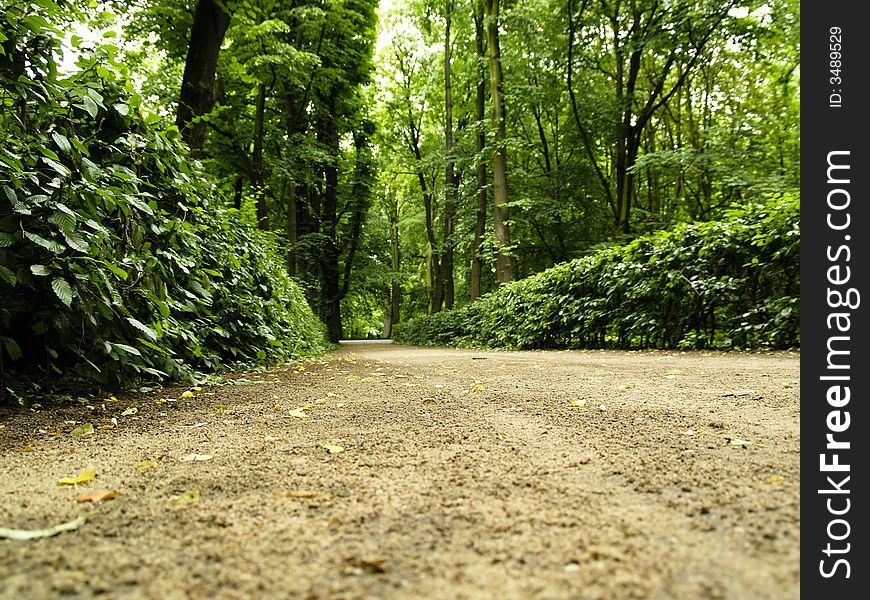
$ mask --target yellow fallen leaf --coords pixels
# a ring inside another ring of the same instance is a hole
[[[323,405],[327,403],[327,400],[324,398],[320,398],[315,401],[315,404],[319,405]]]
[[[202,389],[203,388],[199,386],[195,386],[191,388],[194,391],[201,391]]]
[[[21,449],[21,452],[33,452],[35,451],[33,447],[29,446],[25,446],[25,447]]]
[[[634,389],[635,385],[630,383],[626,384],[625,384],[624,388],[627,389]]]
[[[120,495],[114,491],[100,489],[77,497],[76,501],[80,503],[89,502],[97,503],[117,498]]]
[[[226,411],[228,407],[225,405],[218,405],[214,407],[215,415],[220,416]]]
[[[275,405],[274,403],[273,409],[276,411],[281,411],[282,409],[282,405],[277,403]]]
[[[172,499],[173,503],[178,507],[200,504],[201,496],[199,490],[189,490]]]
[[[290,416],[301,419],[305,419],[309,417],[305,413],[303,408],[297,408],[287,412]]]
[[[473,386],[472,391],[477,392],[482,392],[484,388],[484,384],[479,380],[475,380]]]
[[[136,407],[130,407],[122,412],[120,416],[128,416],[137,414],[138,410]]]
[[[339,445],[332,444],[328,442],[320,442],[320,446],[328,450],[329,454],[338,454],[344,452],[344,447]]]
[[[291,498],[302,498],[300,499],[308,498],[312,498],[316,497],[320,495],[320,493],[316,491],[304,490],[292,490],[285,493],[285,496]]]
[[[775,474],[766,479],[766,483],[774,485],[780,484],[785,481],[785,477],[779,474]]]
[[[106,424],[99,426],[100,431],[101,430],[111,430],[115,428],[115,426],[113,425]]]
[[[695,431],[689,428],[680,427],[678,430],[681,434],[689,436],[694,435]]]
[[[62,478],[58,480],[58,485],[70,485],[75,486],[81,484],[86,483],[95,479],[97,473],[95,465],[88,465],[75,477]]]
[[[194,394],[191,390],[187,390],[182,393],[180,397],[184,399],[190,398],[194,398]]]
[[[159,465],[157,462],[149,459],[141,461],[135,465],[135,469],[140,472],[145,470],[157,468]]]
[[[571,402],[571,406],[576,407],[582,407],[586,405],[587,401],[585,400],[575,400]]]
[[[202,454],[190,454],[180,459],[184,462],[199,462],[208,461],[212,459],[212,455]]]

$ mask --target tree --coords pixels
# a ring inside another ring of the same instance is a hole
[[[492,115],[494,134],[493,163],[493,197],[494,205],[493,220],[495,237],[497,242],[496,255],[496,276],[500,284],[513,280],[513,268],[510,253],[511,239],[510,239],[507,180],[507,162],[505,106],[503,95],[503,79],[499,27],[500,0],[484,0],[487,20],[487,40],[489,51]]]
[[[213,87],[220,49],[225,35],[230,23],[230,15],[218,0],[198,0],[191,30],[176,118],[176,123],[183,137],[196,155],[201,149],[204,143],[207,122],[201,118],[212,110],[216,100]]]

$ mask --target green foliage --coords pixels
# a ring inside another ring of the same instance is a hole
[[[799,200],[789,196],[776,196],[764,203],[732,208],[726,220],[681,225],[672,230],[639,237],[628,244],[599,251],[593,255],[562,264],[531,277],[508,284],[471,305],[453,311],[415,319],[395,326],[394,339],[401,343],[427,345],[473,345],[500,348],[723,348],[790,347],[799,345]]]
[[[286,275],[275,240],[268,234],[237,224],[235,212],[211,208],[209,201],[217,194],[197,164],[189,160],[176,129],[160,130],[139,111],[140,103],[108,48],[80,61],[78,73],[62,80],[53,75],[52,33],[45,20],[29,18],[22,10],[18,15],[15,43],[4,44],[4,55],[12,64],[24,64],[31,77],[10,69],[0,72],[0,353],[0,368],[17,373],[75,375],[110,385],[141,379],[187,378],[195,368],[213,370],[241,364],[275,364],[324,347],[323,328],[309,309],[297,284]],[[35,39],[49,40],[37,47]]]

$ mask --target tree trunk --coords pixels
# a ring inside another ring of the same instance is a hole
[[[475,229],[475,234],[472,246],[472,259],[470,285],[470,297],[472,302],[476,301],[481,295],[482,256],[480,255],[485,235],[487,215],[487,168],[484,156],[486,145],[486,134],[483,122],[485,117],[486,95],[485,42],[483,27],[483,18],[484,12],[482,0],[478,0],[477,9],[474,14],[475,32],[475,44],[478,63],[477,76],[476,114],[477,126],[477,211]]]
[[[401,265],[401,257],[398,202],[394,195],[390,195],[387,199],[387,213],[389,224],[391,281],[387,291],[388,297],[385,303],[384,331],[383,337],[387,338],[391,336],[391,327],[400,321],[401,287],[399,277]]]
[[[266,202],[265,177],[263,161],[264,127],[266,92],[266,86],[262,82],[258,84],[255,114],[252,166],[253,179],[252,184],[256,201],[257,224],[260,229],[268,229],[268,207]]]
[[[288,244],[287,263],[287,271],[290,276],[295,276],[297,269],[295,251],[294,247],[298,240],[297,211],[297,197],[296,184],[292,181],[288,183],[287,194],[287,206],[286,235]]]
[[[216,0],[199,0],[195,11],[186,60],[176,118],[176,124],[181,132],[184,140],[190,147],[194,156],[199,155],[204,143],[207,122],[201,120],[194,122],[194,119],[210,112],[214,106],[215,101],[213,85],[220,48],[230,22],[230,15],[225,12]]]
[[[506,283],[513,279],[512,259],[509,253],[510,241],[510,233],[508,224],[509,214],[507,203],[508,194],[506,174],[507,170],[505,105],[502,93],[503,81],[498,28],[499,6],[500,0],[486,0],[486,4],[488,21],[487,25],[491,80],[492,113],[495,136],[493,155],[493,187],[494,209],[493,218],[495,239],[497,243],[496,264],[496,275],[499,283]]]
[[[444,48],[445,113],[445,156],[446,160],[445,175],[445,197],[441,262],[441,279],[443,287],[443,299],[445,309],[449,310],[453,308],[454,301],[453,254],[453,237],[455,213],[455,199],[456,191],[454,145],[453,132],[453,109],[451,71],[451,41],[450,37],[453,6],[452,2],[448,0],[445,7],[446,11],[446,18]]]
[[[341,300],[339,254],[336,238],[338,191],[338,172],[337,159],[340,152],[338,131],[334,116],[335,108],[334,95],[330,100],[324,131],[324,141],[329,154],[329,158],[324,170],[325,180],[321,218],[321,232],[325,235],[323,251],[321,255],[321,317],[327,327],[328,339],[335,344],[341,338],[342,330],[340,307]]]

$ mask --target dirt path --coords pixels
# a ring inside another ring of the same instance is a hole
[[[411,348],[361,343],[300,367],[239,376],[234,385],[210,386],[182,398],[183,387],[26,413],[0,412],[0,528],[38,529],[70,521],[94,509],[75,498],[100,488],[120,494],[74,531],[34,541],[0,540],[0,597],[7,598],[317,598],[544,598],[601,599],[799,598],[799,355],[581,352],[502,353]],[[91,463],[98,469],[95,481],[74,488],[58,486],[58,478],[74,476]],[[94,434],[75,438],[70,432],[85,421],[97,427]]]

